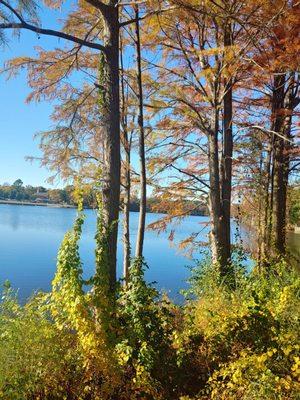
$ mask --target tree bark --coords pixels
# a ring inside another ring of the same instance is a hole
[[[137,71],[138,93],[137,93],[139,105],[139,114],[138,118],[139,132],[139,151],[140,173],[140,197],[139,220],[136,247],[136,251],[135,255],[137,258],[141,258],[143,254],[144,237],[145,231],[145,227],[147,195],[147,191],[146,184],[147,186],[146,175],[145,148],[144,112],[143,97],[142,77],[141,54],[140,32],[139,17],[139,9],[138,5],[135,5],[135,15],[136,23],[135,27],[136,39],[136,49],[137,67]]]
[[[232,79],[225,79],[224,86],[225,93],[223,103],[223,148],[221,166],[221,172],[222,180],[221,178],[222,214],[222,243],[223,247],[222,256],[222,264],[228,273],[228,269],[231,259],[231,204],[232,182],[232,167],[233,145],[233,139],[232,120],[233,116],[232,97]],[[224,48],[232,46],[231,24],[226,24],[224,34]]]
[[[290,162],[290,152],[292,136],[291,133],[292,120],[294,108],[298,104],[295,97],[297,91],[294,91],[295,83],[295,74],[293,73],[288,77],[284,77],[287,81],[287,90],[283,93],[285,93],[283,122],[282,136],[287,139],[279,138],[276,154],[276,190],[275,194],[276,198],[275,205],[276,203],[276,215],[275,222],[276,220],[275,235],[275,246],[278,254],[285,255],[286,251],[286,225],[287,203],[287,192],[289,180]]]
[[[268,143],[269,148],[267,150],[267,156],[265,164],[264,173],[264,198],[265,202],[264,209],[264,225],[263,229],[262,250],[262,258],[266,258],[269,253],[270,249],[270,240],[269,235],[270,237],[269,229],[270,215],[272,215],[272,212],[270,204],[270,199],[271,195],[270,193],[271,171],[271,167],[273,155],[273,134],[269,139],[269,145]]]
[[[103,59],[102,70],[100,74],[100,86],[103,98],[101,106],[103,141],[103,173],[102,194],[104,221],[108,236],[109,265],[107,266],[111,290],[115,288],[116,278],[117,238],[118,230],[118,226],[120,195],[120,110],[119,87],[119,26],[117,0],[113,0],[103,14],[104,18],[104,43],[106,50],[103,54]]]
[[[210,189],[209,193],[211,222],[212,226],[211,233],[211,241],[212,259],[214,263],[221,262],[222,256],[221,220],[222,219],[221,210],[221,203],[220,182],[219,159],[218,139],[219,123],[219,113],[217,105],[213,111],[212,122],[212,128],[208,136],[208,157],[209,173]]]
[[[129,276],[130,259],[131,257],[130,236],[130,209],[131,187],[131,176],[130,172],[131,158],[131,141],[128,136],[128,126],[126,106],[125,84],[124,79],[123,54],[123,47],[121,42],[121,82],[122,104],[121,110],[122,114],[121,117],[123,132],[123,146],[125,154],[124,167],[124,188],[123,217],[123,275],[125,286],[128,282]]]
[[[213,261],[219,263],[221,275],[226,277],[231,271],[231,203],[232,181],[232,166],[233,144],[232,117],[233,112],[232,107],[232,79],[225,79],[224,86],[225,92],[223,102],[223,145],[221,162],[219,166],[219,146],[218,142],[219,130],[219,111],[217,90],[215,88],[215,107],[213,121],[213,128],[208,137],[209,157],[210,193],[210,205],[212,224],[211,241]],[[227,24],[224,28],[224,47],[232,46],[231,26]]]
[[[269,229],[272,230],[273,222],[275,223],[275,233],[274,237],[275,247],[281,255],[284,253],[285,243],[285,236],[284,232],[285,228],[285,215],[286,209],[284,205],[286,201],[286,192],[287,188],[285,183],[284,162],[284,153],[285,141],[279,135],[284,136],[284,122],[285,118],[284,113],[285,86],[286,80],[285,74],[279,74],[274,76],[274,83],[272,99],[272,130],[279,134],[278,135],[274,134],[274,156],[272,177],[273,181],[272,194],[271,192],[273,216]]]
[[[130,151],[125,151],[125,164],[126,162],[125,171],[125,180],[124,184],[125,188],[124,204],[123,211],[124,214],[123,219],[123,243],[124,247],[123,264],[123,276],[125,280],[125,283],[127,283],[129,278],[129,271],[131,254],[130,237],[130,200],[131,188],[130,165]]]

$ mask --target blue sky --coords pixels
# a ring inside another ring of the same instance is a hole
[[[37,161],[32,163],[25,160],[25,156],[32,156],[37,157],[41,155],[38,145],[38,140],[33,140],[33,136],[37,132],[48,129],[52,124],[49,117],[52,109],[51,105],[45,102],[37,104],[26,104],[25,100],[30,91],[27,85],[26,78],[26,73],[24,70],[19,76],[8,81],[6,76],[0,75],[0,144],[0,184],[7,182],[12,183],[18,178],[22,179],[24,184],[41,185],[50,186],[45,181],[51,174],[44,168],[40,168]],[[43,37],[39,39],[35,33],[22,31],[20,38],[11,35],[11,32],[7,32],[8,44],[6,47],[1,49],[0,58],[1,69],[5,61],[16,56],[29,56],[35,54],[34,47],[38,45],[48,49],[64,45],[63,41],[55,38]],[[43,26],[45,27],[58,28],[55,21],[57,13],[53,13],[48,11],[42,16]],[[61,184],[57,181],[56,186]],[[63,12],[58,15],[62,16]]]

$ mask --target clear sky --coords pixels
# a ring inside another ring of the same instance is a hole
[[[52,109],[51,104],[45,103],[33,104],[26,104],[25,100],[30,91],[27,85],[25,70],[19,76],[8,81],[6,76],[0,75],[0,172],[0,184],[7,182],[12,183],[18,178],[22,179],[24,184],[41,185],[50,186],[45,181],[51,174],[44,168],[40,168],[37,161],[32,163],[25,160],[25,156],[32,156],[36,157],[40,156],[39,145],[38,140],[33,140],[33,136],[37,132],[48,129],[52,123],[49,117]],[[63,45],[65,41],[54,38],[44,37],[38,38],[36,34],[23,31],[20,38],[14,37],[7,31],[8,45],[1,49],[0,60],[1,69],[5,61],[13,57],[20,56],[29,56],[35,54],[34,47],[39,46],[49,49]],[[56,19],[55,14],[48,12],[42,16],[43,23],[43,27],[57,28]]]

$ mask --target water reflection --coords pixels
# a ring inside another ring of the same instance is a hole
[[[14,207],[10,207],[9,210],[9,225],[13,228],[11,229],[16,230],[19,228],[20,220],[20,211],[18,208]]]

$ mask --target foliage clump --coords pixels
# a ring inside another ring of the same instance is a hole
[[[118,353],[120,365],[122,366],[125,374],[132,383],[130,390],[131,393],[130,398],[134,398],[142,393],[152,398],[161,399],[165,398],[166,392],[170,387],[170,383],[172,372],[172,367],[175,362],[175,352],[172,346],[172,307],[167,299],[159,300],[159,292],[151,285],[147,284],[144,278],[144,271],[147,266],[142,259],[137,259],[132,262],[130,270],[129,279],[128,283],[122,289],[118,300],[119,310],[119,320],[121,333],[119,342],[116,347]]]
[[[32,299],[23,307],[18,304],[16,296],[11,289],[5,288],[0,308],[0,398],[8,400],[49,399],[60,399],[75,396],[77,387],[80,391],[82,370],[82,358],[75,345],[74,336],[70,331],[58,329],[49,316],[49,296],[40,295]]]
[[[300,391],[299,346],[299,339],[300,279],[299,274],[282,261],[273,264],[268,270],[261,274],[255,270],[247,276],[240,276],[235,290],[229,290],[227,286],[221,284],[216,285],[217,278],[212,280],[211,272],[203,278],[208,277],[208,281],[200,299],[196,301],[193,313],[193,329],[202,334],[210,372],[205,391],[211,399],[296,399]]]

